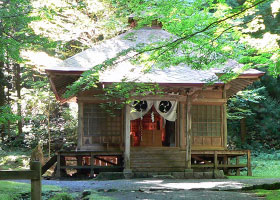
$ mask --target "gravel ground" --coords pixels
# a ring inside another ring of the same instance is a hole
[[[249,200],[258,199],[258,198],[249,193],[245,193],[239,190],[243,188],[254,185],[269,184],[280,182],[280,179],[246,179],[240,180],[218,179],[199,179],[193,180],[171,179],[132,179],[126,180],[109,180],[103,181],[89,180],[85,181],[53,180],[43,180],[43,185],[56,185],[64,188],[71,192],[81,192],[85,190],[97,190],[99,195],[111,197],[114,199],[153,199],[157,200],[174,199],[182,199],[195,200],[199,199],[212,200],[228,199],[233,200]],[[21,182],[29,182],[27,181],[18,181]]]

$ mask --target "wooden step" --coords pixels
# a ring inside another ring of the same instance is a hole
[[[171,168],[173,167],[169,168],[171,167],[165,168],[150,168],[147,167],[143,168],[133,168],[133,171],[136,172],[182,172],[186,169],[182,167]]]

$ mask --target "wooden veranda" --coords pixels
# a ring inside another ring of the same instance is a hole
[[[46,165],[50,166],[57,162],[56,177],[60,178],[63,170],[64,171],[68,169],[83,170],[86,172],[88,177],[93,177],[101,172],[122,172],[124,168],[123,157],[123,151],[115,152],[85,151],[59,151],[52,160],[52,164],[48,163],[42,168],[43,174],[47,169]],[[186,151],[183,151],[178,148],[144,148],[135,150],[135,147],[131,152],[131,168],[133,172],[158,172],[162,173],[179,172],[183,172],[186,168]],[[240,169],[247,169],[247,176],[252,176],[251,161],[251,154],[249,150],[193,150],[192,153],[192,159],[191,168],[195,171],[215,170],[222,169],[227,175],[230,170],[235,169],[236,175],[240,175]],[[246,156],[246,163],[240,163],[240,157]]]

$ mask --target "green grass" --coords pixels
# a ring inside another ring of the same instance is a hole
[[[98,200],[96,199],[101,200],[111,200],[115,199],[112,197],[102,196],[98,194],[99,193],[95,191],[91,191],[91,194],[88,196],[86,196],[86,199],[91,200]]]
[[[251,158],[252,172],[253,176],[249,177],[247,175],[247,171],[241,171],[241,176],[228,176],[229,179],[251,179],[270,178],[280,178],[280,159],[278,154],[267,154],[263,153],[257,156],[252,156]],[[240,159],[240,163],[246,163],[246,158],[241,157],[243,158]]]
[[[3,200],[10,200],[19,199],[23,194],[27,194],[30,196],[31,187],[30,184],[25,183],[21,183],[9,181],[0,181],[0,199]],[[47,194],[47,196],[52,193],[57,192],[61,192],[62,190],[60,187],[56,186],[43,186],[42,188],[42,192],[43,194]],[[47,198],[48,200],[48,197]]]
[[[279,200],[280,198],[280,190],[269,190],[260,189],[252,191],[259,197],[265,197],[266,199],[267,200]]]
[[[255,179],[268,178],[272,178],[270,177],[265,177],[251,176],[247,176],[243,175],[245,176],[227,176],[228,178],[233,180],[248,179]]]
[[[57,194],[51,198],[49,199],[52,200],[74,200],[74,197],[71,195],[67,193],[60,193],[58,194]]]

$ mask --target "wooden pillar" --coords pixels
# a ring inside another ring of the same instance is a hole
[[[228,104],[224,103],[223,108],[223,116],[222,114],[223,118],[223,140],[225,149],[227,149],[227,105]],[[225,99],[227,99],[226,92],[226,84],[223,89],[223,96],[222,94],[223,99],[227,100]]]
[[[251,153],[249,149],[247,152],[247,176],[252,176],[251,161]]]
[[[191,98],[188,94],[187,99],[187,127],[186,144],[186,167],[187,169],[191,169],[191,149],[192,141],[191,124],[192,123],[191,116]]]
[[[240,160],[238,155],[236,158],[236,165],[239,165],[240,164]],[[240,176],[240,168],[237,168],[236,171],[236,175],[239,176]]]
[[[56,168],[57,166],[56,173],[56,177],[60,178],[61,176],[61,166],[60,168],[61,164],[61,156],[59,152],[57,154],[57,164]]]
[[[218,168],[218,156],[217,151],[214,151],[214,169],[217,170]]]
[[[180,130],[180,138],[179,136],[180,144],[180,148],[182,149],[186,149],[186,104],[184,102],[180,102],[179,105],[179,114],[180,118],[179,116]]]
[[[93,177],[94,175],[94,156],[93,152],[91,152],[90,163],[90,177]]]
[[[226,156],[223,156],[223,164],[226,166],[228,165],[228,156],[224,155]],[[229,175],[229,172],[228,167],[225,167],[223,169],[225,175]]]
[[[84,130],[83,125],[83,106],[84,104],[80,102],[78,104],[78,142],[77,147],[79,150],[82,146],[82,142],[83,130]]]
[[[125,129],[124,144],[125,148],[124,155],[124,170],[126,171],[130,171],[130,110],[129,105],[126,105],[125,120]]]
[[[30,169],[37,173],[36,174],[37,178],[35,179],[31,179],[31,200],[40,200],[42,199],[41,197],[42,189],[42,185],[41,178],[42,180],[41,173],[41,163],[39,162],[31,162],[30,165]]]

